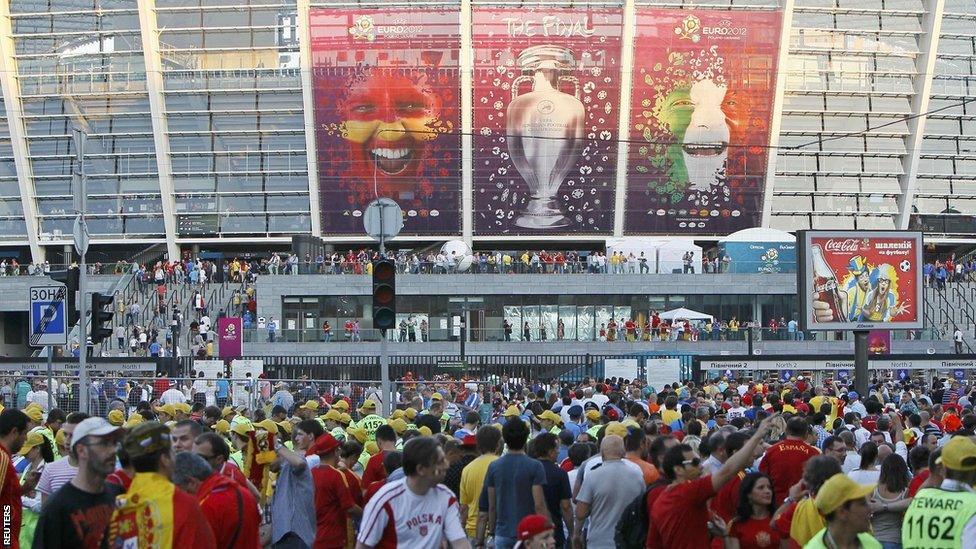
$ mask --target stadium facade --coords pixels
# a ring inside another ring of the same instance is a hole
[[[171,255],[194,246],[272,249],[298,234],[320,235],[337,245],[365,242],[360,219],[365,204],[377,194],[394,197],[405,210],[404,241],[434,241],[460,237],[477,245],[525,241],[592,245],[613,236],[675,234],[710,240],[753,225],[784,229],[922,229],[930,243],[970,243],[976,229],[976,4],[971,0],[735,0],[699,3],[665,2],[320,2],[275,0],[9,0],[0,3],[0,252],[26,260],[62,260],[72,236],[73,127],[85,130],[88,226],[96,250],[135,250],[162,244]]]

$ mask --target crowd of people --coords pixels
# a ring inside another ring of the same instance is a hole
[[[923,274],[926,286],[940,290],[945,290],[946,282],[971,282],[976,281],[976,256],[971,256],[967,259],[956,259],[955,254],[943,260],[939,259],[925,262],[923,266]]]
[[[70,413],[40,404],[48,395],[16,386],[0,416],[0,489],[5,547],[390,547],[599,548],[972,547],[976,540],[976,413],[976,388],[944,379],[873,380],[869,395],[860,395],[834,379],[818,385],[800,376],[787,381],[761,382],[723,378],[650,387],[638,380],[586,379],[576,383],[495,377],[490,380],[439,378],[427,381],[408,375],[399,382],[389,413],[383,413],[384,394],[376,388],[260,380],[269,398],[240,398],[257,389],[254,383],[235,388],[223,377],[222,391],[205,394],[203,378],[186,387],[164,377],[146,383],[122,382],[106,409]]]

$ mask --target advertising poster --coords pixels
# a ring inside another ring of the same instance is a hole
[[[798,273],[798,283],[806,330],[860,330],[917,329],[922,327],[923,321],[921,310],[922,288],[920,277],[922,250],[922,234],[917,232],[899,231],[800,231],[798,239],[802,267]]]
[[[397,202],[405,214],[402,234],[421,235],[460,232],[460,136],[459,69],[460,11],[448,9],[391,8],[387,9],[311,9],[310,20],[315,120],[323,235],[362,235],[364,208],[377,197],[389,197]]]
[[[770,11],[763,12],[638,8],[631,107],[625,229],[628,234],[686,233],[722,235],[761,224],[762,193],[768,158],[769,127],[774,96],[782,14]]]
[[[218,349],[218,356],[223,359],[230,358],[236,358],[243,355],[243,334],[242,319],[239,317],[224,317],[218,319],[217,327]]]
[[[796,246],[795,242],[719,242],[719,257],[728,256],[729,260],[727,267],[723,263],[723,272],[734,273],[796,273]]]
[[[619,95],[622,13],[619,8],[579,8],[569,9],[529,7],[523,9],[475,8],[472,13],[474,58],[473,101],[474,228],[477,234],[501,235],[580,234],[609,233],[613,228]]]

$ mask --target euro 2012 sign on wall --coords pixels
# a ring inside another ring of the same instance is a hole
[[[896,231],[800,231],[797,238],[799,263],[798,284],[804,330],[821,330],[919,329],[923,327],[921,305],[923,288],[920,274],[922,265],[922,236],[920,232]]]

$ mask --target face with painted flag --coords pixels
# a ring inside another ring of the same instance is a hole
[[[437,97],[425,83],[426,76],[409,76],[399,72],[373,71],[354,78],[339,109],[343,119],[341,127],[343,137],[349,145],[353,175],[369,180],[375,177],[380,195],[388,194],[407,185],[412,186],[419,174],[427,153],[427,143],[437,136],[435,128],[439,115],[440,107]]]

